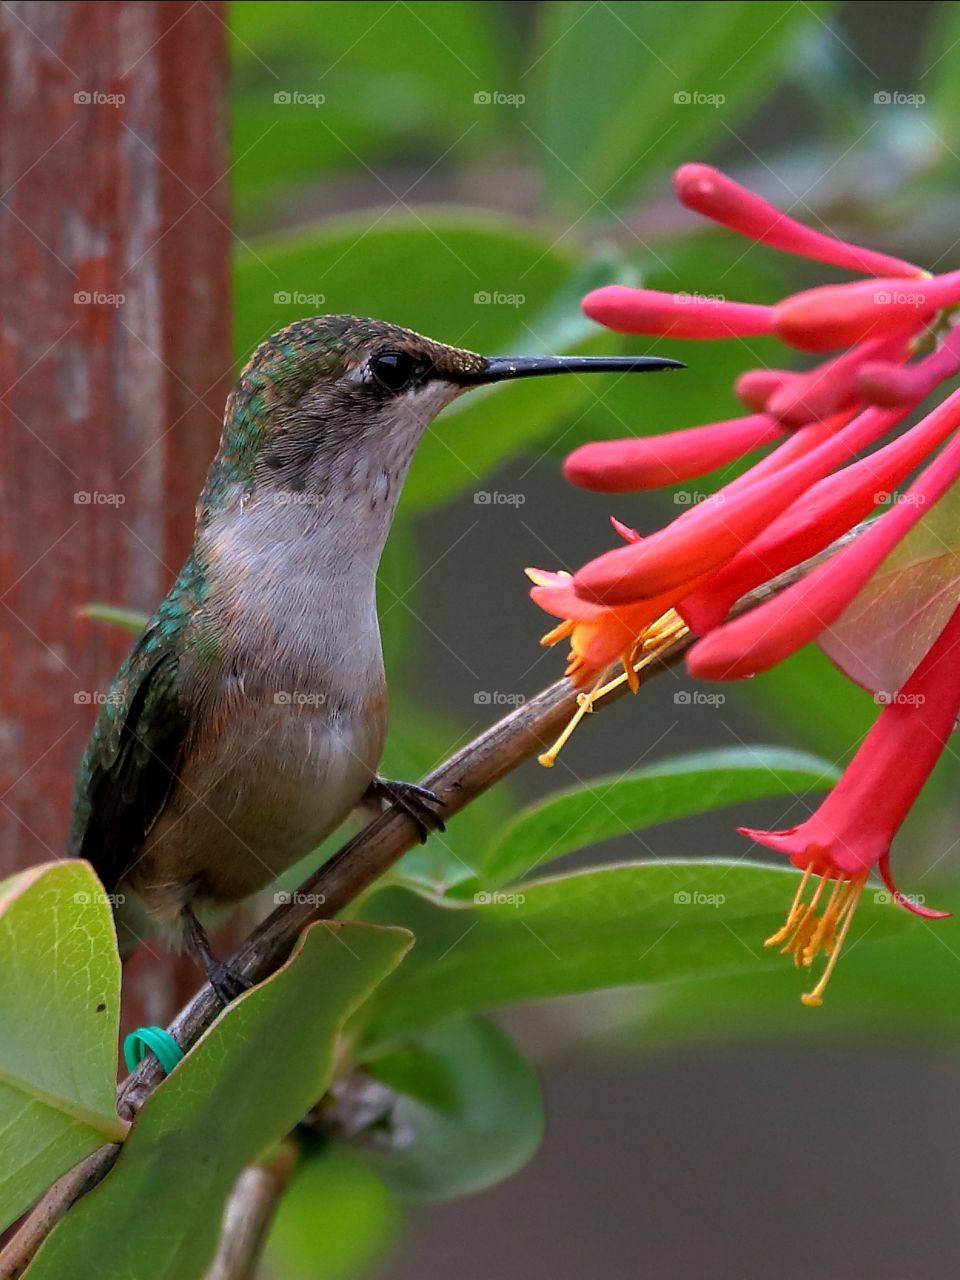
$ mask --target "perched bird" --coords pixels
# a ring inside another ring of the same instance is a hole
[[[377,776],[387,725],[387,699],[375,596],[378,565],[414,449],[438,412],[469,388],[520,377],[601,371],[638,372],[677,366],[677,361],[647,357],[483,357],[374,319],[329,314],[296,322],[259,345],[228,398],[221,441],[198,503],[194,544],[182,570],[120,669],[93,729],[78,775],[69,847],[71,855],[87,859],[119,903],[117,920],[122,952],[155,931],[192,949],[224,1004],[236,995],[242,984],[211,952],[200,919],[259,890],[317,845],[367,796],[401,806],[422,831],[442,826],[438,799],[422,787]]]

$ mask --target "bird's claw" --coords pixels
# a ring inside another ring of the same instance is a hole
[[[371,791],[376,797],[387,801],[404,812],[416,825],[421,843],[425,843],[430,833],[446,831],[444,821],[437,810],[443,807],[441,800],[433,791],[419,784],[376,778],[371,786]]]

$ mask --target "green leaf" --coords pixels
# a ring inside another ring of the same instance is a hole
[[[781,925],[799,880],[795,871],[743,862],[673,861],[613,866],[520,885],[516,892],[482,894],[473,908],[436,903],[402,891],[379,895],[367,905],[379,919],[403,923],[417,934],[418,945],[406,965],[382,987],[364,1015],[370,1018],[366,1033],[371,1051],[452,1015],[488,1010],[512,1003],[622,985],[671,982],[685,978],[715,976],[766,967],[778,969],[784,1000],[806,989],[808,974],[797,975],[778,953],[763,949],[762,941]],[[855,934],[873,941],[912,923],[906,912],[868,903],[866,893],[857,913]]]
[[[369,1065],[374,1076],[401,1095],[391,1111],[391,1129],[404,1139],[396,1150],[364,1148],[364,1158],[389,1187],[404,1197],[419,1200],[442,1200],[478,1191],[512,1175],[532,1158],[543,1136],[543,1110],[537,1078],[528,1063],[499,1028],[484,1019],[467,1019],[445,1023]]]
[[[484,862],[484,881],[496,886],[526,875],[548,859],[650,826],[774,795],[790,795],[828,787],[837,780],[838,772],[827,762],[801,752],[762,746],[748,746],[694,753],[654,764],[631,773],[596,779],[584,785],[558,792],[519,813],[493,843]]]
[[[599,353],[620,350],[623,339],[588,323],[578,310],[581,293],[599,283],[626,279],[626,270],[615,257],[583,262],[551,246],[552,237],[519,223],[480,212],[423,209],[417,217],[386,215],[371,224],[369,215],[341,219],[242,254],[236,268],[236,323],[238,352],[243,361],[268,334],[307,314],[344,312],[380,317],[450,343],[486,353],[534,354],[548,350]],[[584,404],[603,394],[605,379],[570,376],[476,390],[453,404],[431,428],[419,447],[403,498],[400,512],[422,510],[482,484],[484,475],[525,445],[540,438]]]
[[[381,1261],[395,1241],[402,1225],[402,1211],[385,1187],[354,1152],[340,1146],[329,1146],[301,1166],[283,1197],[267,1241],[264,1263],[264,1275],[282,1276],[284,1280],[316,1280],[321,1259],[323,1280],[351,1280]]]
[[[137,1119],[114,1171],[64,1218],[40,1250],[30,1272],[32,1280],[68,1276],[76,1280],[190,1280],[203,1274],[215,1249],[223,1205],[242,1168],[291,1129],[329,1085],[338,1035],[347,1019],[403,957],[411,938],[401,930],[323,922],[306,931],[290,961],[276,974],[230,1006],[150,1098]]]
[[[115,1114],[115,1093],[120,981],[120,967],[110,907],[102,886],[86,862],[65,861],[37,866],[0,883],[0,1023],[0,1132],[3,1136],[3,1159],[0,1168],[0,1228],[6,1227],[57,1177],[106,1142],[123,1140],[127,1127]]]
[[[960,121],[960,11],[954,3],[940,3],[936,8],[934,20],[930,23],[923,53],[918,65],[921,73],[919,87],[930,99],[933,112],[932,128],[927,129],[927,143],[939,143],[944,151],[946,160],[952,148],[940,140],[952,138]]]
[[[534,65],[542,64],[542,117],[537,126],[538,149],[552,202],[568,214],[605,213],[678,161],[703,154],[714,138],[729,138],[729,131],[768,93],[780,85],[782,69],[798,34],[813,25],[823,7],[751,0],[706,5],[695,0],[674,0],[669,6],[649,0],[595,4],[588,0],[564,0],[542,6],[543,18]]]
[[[624,992],[620,1008],[605,1007],[605,1028],[645,1052],[661,1050],[670,1046],[745,1039],[810,1042],[852,1040],[901,1045],[916,1053],[918,1045],[940,1044],[960,1038],[960,1010],[956,997],[960,968],[957,913],[960,909],[960,891],[955,883],[930,885],[924,880],[900,876],[904,888],[922,885],[927,906],[953,911],[953,920],[928,921],[899,912],[902,925],[878,941],[873,921],[900,910],[877,903],[869,886],[856,913],[848,943],[830,982],[823,1007],[811,1012],[796,999],[798,982],[784,981],[783,971],[756,968],[714,978],[665,984],[654,991]]]
[[[417,180],[443,159],[448,166],[470,159],[482,144],[516,124],[514,110],[474,102],[477,92],[507,89],[513,78],[503,65],[510,43],[501,32],[501,6],[464,2],[406,6],[385,0],[304,4],[272,1],[268,3],[244,3],[231,6],[233,89],[231,186],[241,220],[290,196],[294,185],[317,184],[340,173],[366,169],[377,197],[391,201],[421,195]]]

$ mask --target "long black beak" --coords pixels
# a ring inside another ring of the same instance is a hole
[[[525,357],[487,357],[479,370],[465,372],[457,378],[465,386],[481,385],[520,378],[570,373],[598,373],[605,372],[628,373],[652,372],[686,367],[682,362],[667,358],[643,356],[596,357],[581,356],[529,356]]]

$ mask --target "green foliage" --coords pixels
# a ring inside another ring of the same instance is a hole
[[[320,923],[305,932],[292,958],[271,978],[233,1003],[147,1101],[113,1172],[76,1206],[46,1241],[31,1268],[31,1280],[69,1275],[77,1280],[128,1280],[188,1280],[203,1273],[215,1249],[223,1203],[244,1166],[286,1135],[330,1083],[337,1038],[346,1020],[403,956],[412,939],[401,930]]]
[[[473,908],[437,903],[397,890],[377,895],[368,906],[368,917],[406,924],[419,940],[406,965],[380,989],[365,1014],[369,1044],[380,1046],[451,1015],[487,1010],[504,1004],[624,985],[670,982],[777,965],[781,971],[783,999],[789,999],[789,967],[774,953],[762,951],[762,940],[781,924],[798,880],[794,871],[747,862],[661,861],[611,866],[525,883],[508,892],[481,894]],[[877,911],[873,935],[907,926],[906,912]]]
[[[597,6],[586,0],[562,0],[543,6],[538,55],[542,62],[541,154],[548,190],[554,202],[569,214],[609,215],[643,184],[681,160],[698,157],[709,143],[729,132],[765,92],[774,87],[794,38],[816,21],[816,6],[785,6],[775,0],[704,3],[699,0],[673,0],[669,5],[652,0],[617,0]]]
[[[371,0],[358,4],[346,0],[308,5],[274,0],[270,3],[237,3],[232,10],[233,59],[236,71],[233,113],[234,190],[240,217],[269,208],[287,188],[340,173],[365,173],[378,201],[401,202],[413,180],[409,177],[394,184],[376,176],[384,161],[398,154],[427,166],[449,147],[470,155],[499,134],[510,113],[497,109],[478,110],[474,95],[511,81],[505,15],[501,5],[445,0],[425,7]],[[296,95],[313,95],[313,101],[297,100]]]
[[[531,1068],[500,1029],[486,1019],[474,1018],[445,1022],[373,1061],[372,1074],[399,1094],[390,1122],[399,1139],[394,1150],[374,1142],[365,1147],[365,1158],[386,1184],[404,1197],[416,1200],[446,1199],[482,1189],[513,1174],[533,1156],[542,1136],[543,1116],[538,1084]]]
[[[3,1160],[0,1166],[0,1229],[7,1227],[56,1177],[106,1142],[123,1140],[127,1128],[116,1116],[114,1093],[119,1012],[120,965],[108,902],[99,881],[86,863],[64,861],[35,867],[0,883],[0,1027],[0,1131],[3,1135]]]
[[[269,1276],[278,1273],[288,1280],[318,1280],[318,1260],[322,1260],[322,1280],[349,1280],[378,1261],[394,1242],[402,1224],[401,1209],[380,1180],[355,1153],[341,1146],[330,1146],[303,1163],[282,1200],[266,1246],[264,1270]]]
[[[802,791],[828,788],[840,775],[825,762],[799,752],[756,746],[696,753],[554,793],[548,799],[517,814],[500,834],[484,858],[484,882],[497,886],[524,876],[553,858],[645,827],[775,795],[795,796]]]

